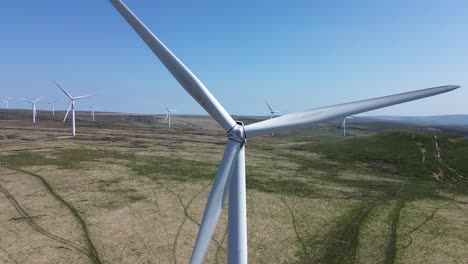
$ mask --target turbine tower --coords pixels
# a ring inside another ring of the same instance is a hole
[[[6,109],[9,109],[9,100],[13,100],[15,98],[9,97],[5,97],[3,101],[3,104],[6,104]]]
[[[75,123],[75,101],[81,99],[86,98],[91,96],[93,95],[89,95],[73,97],[63,88],[55,81],[54,82],[63,92],[70,100],[70,102],[63,122],[64,124],[66,120],[70,110],[72,110],[72,136],[75,136],[76,134]]]
[[[34,101],[29,100],[25,99],[22,99],[25,101],[31,103],[32,107],[33,124],[37,123],[36,122],[37,113],[36,110],[36,103],[44,97],[45,96],[42,96],[38,98]]]
[[[168,126],[170,129],[171,125],[171,112],[174,112],[178,110],[173,110],[169,109],[166,105],[165,107],[167,112],[165,120],[166,121],[167,119],[168,123]]]
[[[246,134],[250,137],[269,134],[276,131],[309,126],[318,122],[355,114],[448,92],[459,87],[455,85],[437,87],[399,94],[315,109],[302,112],[284,115],[280,117],[263,121],[245,126],[242,122],[236,122],[197,77],[120,1],[121,0],[109,0],[113,5],[146,43],[153,52],[186,91],[210,114],[227,133],[227,144],[217,173],[212,186],[202,219],[190,263],[195,264],[202,263],[222,211],[226,197],[229,195],[228,222],[228,241],[227,258],[229,263],[247,263],[247,232],[246,209],[245,160],[245,154]]]
[[[91,107],[91,113],[92,121],[95,122],[95,110],[97,110],[101,108]]]
[[[270,106],[266,100],[265,98],[265,102],[270,111],[270,118],[268,119],[272,119],[273,118],[275,113],[279,113],[279,111],[277,111],[273,110],[271,106]]]
[[[343,135],[345,138],[346,134],[346,121],[347,119],[351,119],[354,118],[350,116],[346,116],[343,120],[342,124],[343,130]]]

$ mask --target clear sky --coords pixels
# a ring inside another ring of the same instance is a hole
[[[231,114],[254,115],[267,114],[264,98],[284,114],[323,106],[447,84],[460,84],[462,88],[447,94],[367,113],[367,115],[417,115],[468,114],[468,1],[415,0],[373,1],[246,1],[216,1],[212,0],[182,1],[126,0],[125,2],[137,15],[199,78]],[[164,103],[182,113],[205,114],[204,110],[186,93],[111,5],[108,1],[86,0],[74,1],[54,0],[2,1],[0,12],[0,96],[32,98],[45,95],[47,100],[58,100],[58,108],[67,108],[65,96],[51,83],[55,79],[74,95],[97,94],[94,98],[77,102],[78,110],[87,110],[91,106],[100,107],[104,110],[143,113],[162,113]],[[10,103],[15,108],[30,108],[27,103],[16,101]]]

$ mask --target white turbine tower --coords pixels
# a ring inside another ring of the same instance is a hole
[[[25,99],[22,99],[25,101],[31,103],[32,107],[32,111],[33,121],[34,125],[36,122],[37,113],[36,108],[36,103],[44,97],[45,96],[42,96],[38,98],[34,101],[29,100]]]
[[[346,134],[346,121],[347,119],[351,119],[354,118],[350,116],[346,116],[343,120],[342,124],[343,130],[343,135],[345,138]]]
[[[228,221],[228,263],[247,263],[247,233],[246,210],[245,159],[245,146],[247,134],[250,137],[269,134],[275,131],[309,126],[318,122],[355,114],[451,91],[459,87],[454,85],[437,87],[377,98],[315,109],[299,113],[285,115],[275,118],[244,126],[242,122],[236,122],[203,84],[120,0],[109,0],[113,5],[145,42],[180,84],[227,132],[227,144],[207,202],[190,262],[198,264],[202,263],[223,208],[226,196],[229,195]]]
[[[69,111],[72,110],[72,136],[75,136],[76,134],[75,123],[75,101],[81,99],[86,98],[91,96],[93,95],[89,95],[73,97],[63,88],[55,81],[54,82],[63,92],[70,100],[70,101],[63,123],[66,121]]]
[[[277,111],[273,110],[271,106],[270,106],[266,100],[265,101],[265,102],[268,107],[270,111],[270,119],[271,119],[273,118],[275,113],[279,113],[279,111]]]
[[[171,126],[171,112],[174,112],[178,110],[174,110],[170,109],[166,106],[165,106],[167,113],[165,118],[165,122],[167,119],[168,123],[168,127],[170,128]]]
[[[6,109],[9,109],[9,101],[15,99],[11,97],[5,97],[3,101],[3,105],[4,103],[6,105]]]
[[[99,110],[101,108],[91,107],[91,115],[93,123],[95,120],[95,110]]]
[[[52,109],[52,115],[55,116],[55,105],[56,101],[52,101],[54,102],[48,102],[47,104],[51,105]]]

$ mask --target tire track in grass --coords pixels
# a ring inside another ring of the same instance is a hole
[[[32,228],[41,234],[55,241],[59,242],[68,246],[89,257],[89,255],[87,251],[79,245],[73,242],[60,237],[53,234],[44,229],[36,223],[33,219],[20,205],[11,193],[0,184],[0,190],[10,202],[16,210],[21,216],[21,219],[25,220]]]
[[[151,187],[151,190],[153,194],[154,198],[154,202],[156,209],[155,213],[157,214],[160,212],[161,216],[162,214],[162,218],[161,220],[164,226],[164,229],[166,237],[166,243],[169,243],[169,235],[166,221],[164,220],[166,217],[166,215],[159,204],[157,196],[157,193],[154,187]],[[155,223],[154,226],[155,228]],[[156,224],[156,221],[155,222]]]
[[[396,205],[392,213],[391,217],[390,234],[389,241],[385,250],[385,256],[384,263],[387,264],[391,264],[395,263],[397,250],[397,231],[399,223],[401,210],[404,208],[405,204],[406,203],[402,200],[398,200]]]
[[[70,211],[72,215],[79,224],[81,228],[85,241],[87,249],[88,255],[92,262],[96,264],[101,264],[102,262],[99,257],[98,253],[90,237],[88,228],[86,224],[77,211],[72,205],[67,202],[59,195],[55,192],[51,186],[43,177],[39,175],[22,169],[10,167],[4,165],[5,168],[26,174],[27,174],[36,178],[40,181],[51,195],[55,198]]]
[[[348,213],[340,218],[335,225],[335,227],[329,232],[327,240],[323,244],[315,256],[311,256],[303,255],[299,263],[325,263],[329,264],[334,263],[340,264],[345,263],[354,263],[356,258],[359,236],[360,227],[373,208],[377,207],[377,202],[368,201],[362,204]]]
[[[222,246],[224,243],[227,236],[228,229],[226,228],[221,241],[218,245],[216,250],[215,257],[215,263],[218,264],[219,264],[219,254],[222,248]]]
[[[161,183],[160,183],[167,191],[177,197],[178,200],[184,211],[184,218],[181,224],[178,228],[173,244],[173,254],[174,262],[177,264],[176,255],[176,251],[177,245],[181,230],[185,224],[186,220],[188,219],[199,226],[201,225],[193,219],[188,213],[188,209],[196,197],[206,188],[211,184],[209,184],[203,187],[191,198],[187,204],[184,204],[181,194],[185,191],[185,186],[179,193],[175,193],[175,192],[171,190]],[[219,248],[220,244],[220,243],[213,238],[212,237],[212,241],[214,241],[218,246]]]
[[[438,207],[432,211],[430,215],[425,218],[422,222],[412,229],[406,234],[403,236],[408,236],[410,241],[405,245],[400,248],[401,249],[405,249],[411,245],[413,241],[412,234],[417,231],[433,219],[438,211],[445,207],[452,204],[453,203],[448,203]]]
[[[279,197],[279,198],[287,208],[290,214],[291,215],[293,228],[298,241],[299,241],[305,254],[308,256],[309,254],[307,247],[299,233],[297,229],[297,221],[296,221],[294,213],[292,209],[288,204],[285,198],[283,197]]]

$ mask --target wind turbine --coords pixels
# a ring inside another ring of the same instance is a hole
[[[94,123],[95,119],[95,110],[97,110],[101,108],[91,107],[91,114],[92,120]]]
[[[346,121],[347,119],[351,119],[354,118],[350,116],[346,116],[343,120],[342,124],[343,130],[343,135],[345,138],[346,134]]]
[[[272,119],[275,113],[279,113],[279,111],[277,111],[273,110],[271,106],[270,106],[266,100],[265,98],[265,102],[268,107],[270,111],[270,119]]]
[[[166,106],[165,107],[167,112],[166,116],[165,121],[168,120],[168,126],[170,129],[171,125],[171,112],[174,112],[178,110],[174,110],[170,109]]]
[[[37,117],[36,107],[36,103],[44,97],[45,96],[42,96],[38,98],[34,101],[29,100],[25,99],[22,99],[25,101],[31,103],[32,107],[33,122],[35,125],[36,121],[36,115]]]
[[[9,100],[13,100],[14,98],[9,97],[5,97],[3,101],[4,104],[6,104],[6,109],[9,109]]]
[[[448,85],[388,96],[331,106],[285,115],[245,126],[242,122],[236,122],[203,84],[120,0],[109,0],[118,11],[146,43],[153,52],[186,91],[226,130],[228,139],[225,150],[208,198],[196,242],[192,254],[190,263],[197,264],[202,263],[223,208],[225,199],[229,194],[228,223],[228,254],[227,258],[229,263],[247,263],[247,233],[246,210],[245,159],[245,146],[247,135],[250,137],[269,134],[276,131],[309,126],[314,123],[363,112],[427,97],[447,92],[460,87],[456,85]]]
[[[73,97],[63,88],[55,81],[54,82],[63,92],[70,100],[70,101],[63,123],[66,121],[69,111],[72,110],[72,136],[75,136],[76,134],[75,123],[75,101],[81,99],[86,98],[91,96],[93,95],[89,95]]]
[[[52,108],[52,115],[55,116],[55,105],[56,101],[52,101],[54,102],[48,102],[49,106],[50,104]]]

